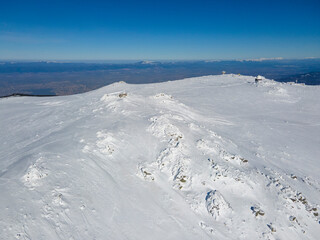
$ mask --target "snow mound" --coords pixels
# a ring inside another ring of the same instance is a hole
[[[212,190],[208,192],[206,198],[206,206],[207,210],[216,220],[220,218],[218,217],[225,217],[231,214],[231,209],[230,205],[226,201],[219,191],[215,190]]]
[[[42,158],[39,158],[37,161],[30,166],[29,167],[26,173],[22,178],[22,180],[26,186],[31,187],[29,188],[33,189],[38,186],[41,185],[41,180],[46,177],[47,177],[48,173],[48,170],[47,170],[42,166],[41,161],[42,163]]]

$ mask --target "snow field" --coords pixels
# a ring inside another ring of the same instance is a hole
[[[3,137],[0,147],[0,184],[1,192],[0,203],[3,208],[0,214],[1,239],[216,239],[316,239],[320,231],[319,217],[320,181],[318,171],[320,166],[318,162],[320,138],[320,112],[319,87],[283,84],[264,79],[261,83],[255,85],[253,77],[229,75],[202,77],[158,84],[132,85],[117,83],[85,94],[53,98],[9,98],[0,101],[0,114],[7,117],[0,126],[1,132],[10,129]]]

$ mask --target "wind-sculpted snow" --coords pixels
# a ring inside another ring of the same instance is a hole
[[[212,190],[207,193],[206,200],[206,206],[209,213],[217,220],[220,218],[218,217],[228,217],[228,215],[232,210],[230,206],[223,197],[220,192],[216,190]]]
[[[211,76],[157,84],[141,85],[131,85],[121,82],[85,94],[66,97],[46,98],[17,98],[1,99],[0,106],[2,139],[0,145],[0,206],[0,239],[317,239],[320,232],[319,204],[320,194],[319,162],[320,150],[320,110],[319,87],[310,87],[294,84],[283,84],[264,79],[256,84],[253,77],[231,75]]]

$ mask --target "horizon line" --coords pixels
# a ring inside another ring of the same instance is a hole
[[[138,62],[147,62],[145,63],[160,62],[162,61],[167,62],[193,62],[193,61],[197,62],[201,61],[210,62],[235,61],[246,61],[250,62],[269,61],[292,60],[315,60],[320,59],[320,57],[314,57],[292,58],[285,58],[281,57],[267,58],[262,57],[260,58],[241,58],[219,59],[138,59],[140,58],[134,59],[0,59],[0,62],[39,62],[56,63],[54,62],[61,63],[69,63],[76,62],[81,63],[90,62],[94,63],[94,62],[98,63],[99,62],[133,62],[131,63]]]

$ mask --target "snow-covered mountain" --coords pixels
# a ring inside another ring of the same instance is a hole
[[[0,239],[9,239],[157,239],[319,239],[320,231],[319,213],[320,191],[320,87],[278,83],[265,79],[256,85],[254,77],[230,75],[210,76],[163,83],[140,85],[131,85],[121,82],[84,94],[70,96],[45,98],[15,97],[0,100],[0,211]]]

